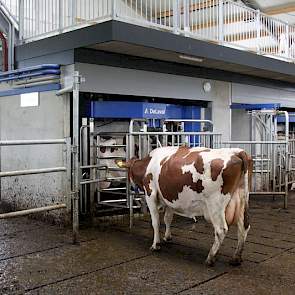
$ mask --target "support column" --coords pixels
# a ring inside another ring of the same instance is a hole
[[[80,179],[79,174],[80,176],[79,147],[79,88],[81,81],[81,77],[78,71],[74,71],[73,92],[73,129],[72,127],[73,133],[72,147],[73,159],[73,169],[74,173],[73,178],[73,189],[72,198],[73,230],[73,243],[78,243],[79,223],[79,199]]]

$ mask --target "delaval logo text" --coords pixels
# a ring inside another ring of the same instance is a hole
[[[147,118],[165,118],[166,110],[166,105],[162,104],[145,104],[143,105],[144,117]]]

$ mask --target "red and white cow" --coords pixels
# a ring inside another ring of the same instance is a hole
[[[214,226],[215,240],[206,260],[207,265],[214,265],[216,255],[226,235],[230,225],[237,224],[238,230],[238,244],[231,263],[237,265],[241,263],[241,257],[245,241],[250,227],[248,214],[249,184],[252,168],[252,160],[243,149],[215,149],[179,147],[164,147],[153,150],[144,160],[132,159],[127,162],[117,160],[117,166],[128,168],[130,179],[145,191],[146,201],[150,211],[154,233],[154,238],[151,250],[160,250],[159,219],[158,207],[165,206],[164,220],[166,227],[164,238],[165,242],[171,239],[170,227],[174,213],[191,218],[202,216]]]

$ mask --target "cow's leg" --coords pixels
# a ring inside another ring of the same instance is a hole
[[[232,259],[230,262],[231,265],[240,265],[242,261],[242,254],[249,229],[250,229],[248,209],[249,211],[247,201],[246,203],[243,207],[243,210],[241,210],[237,223],[237,226],[238,242],[236,250]]]
[[[211,210],[209,206],[208,211],[214,230],[215,239],[206,260],[206,264],[209,266],[213,266],[216,260],[216,256],[219,249],[228,231],[228,226],[226,222],[225,215],[225,210],[224,206],[220,206],[223,208],[218,207],[214,210],[212,205]],[[222,195],[218,197],[222,198]]]
[[[154,236],[153,243],[150,249],[153,251],[161,250],[160,249],[160,241],[159,226],[160,224],[159,213],[157,205],[157,195],[154,193],[153,192],[150,196],[146,195],[146,201],[150,212],[152,224],[154,232]]]
[[[165,211],[164,220],[166,228],[165,232],[164,241],[166,242],[171,241],[172,237],[171,236],[171,225],[173,218],[173,211],[170,207],[166,207]]]
[[[246,227],[245,229],[244,223],[244,219],[242,218],[241,217],[238,221],[237,225],[238,229],[238,242],[236,250],[233,257],[230,262],[231,265],[240,265],[242,261],[242,254],[247,236],[248,232],[250,228],[250,224],[247,229]]]

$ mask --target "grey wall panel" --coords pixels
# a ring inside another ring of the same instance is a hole
[[[86,82],[81,84],[81,91],[100,93],[105,93],[154,97],[160,97],[180,99],[202,100],[211,101],[213,98],[211,93],[205,93],[202,86],[203,79],[167,74],[158,73],[146,71],[98,65],[77,63],[75,68],[86,78]]]
[[[214,83],[213,93],[214,99],[212,103],[212,119],[214,126],[214,131],[222,134],[223,140],[230,140],[231,134],[231,120],[230,97],[230,91],[231,87],[230,83],[218,82]]]
[[[232,88],[232,101],[235,103],[248,103],[252,104],[259,103],[281,103],[285,107],[290,107],[295,108],[295,92],[275,89],[268,88],[256,86],[252,86],[240,84],[233,83]]]
[[[237,141],[242,140],[250,140],[250,126],[251,122],[249,114],[244,110],[239,110],[236,109],[232,110],[232,135],[231,140]]]
[[[37,107],[20,107],[20,96],[0,97],[0,136],[1,140],[42,139],[59,139],[69,135],[69,98],[65,96],[57,97],[54,91],[40,93],[40,105]],[[33,175],[5,178],[1,178],[1,201],[9,204],[14,209],[32,208],[51,204],[55,202],[65,202],[65,178],[63,173],[51,173],[53,174]],[[1,171],[6,171],[63,166],[63,147],[54,145],[40,145],[38,146],[28,146],[6,147],[1,147]],[[64,211],[55,211],[47,215],[55,218],[56,221],[65,221]]]

